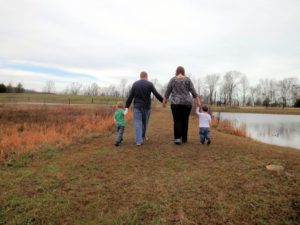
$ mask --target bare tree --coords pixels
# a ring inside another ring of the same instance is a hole
[[[220,78],[220,75],[218,74],[208,74],[207,76],[206,74],[205,81],[206,82],[208,89],[208,97],[209,95],[208,99],[210,104],[213,104],[213,99],[216,89],[217,84]]]
[[[242,74],[240,78],[240,82],[242,91],[242,103],[244,107],[246,103],[246,97],[249,86],[249,82],[246,75],[244,74]]]
[[[257,93],[257,89],[254,87],[250,87],[249,90],[251,101],[253,107],[255,104],[255,98]]]
[[[290,96],[291,96],[291,92],[293,84],[297,81],[294,81],[297,79],[293,78],[286,78],[282,80],[281,79],[278,83],[278,85],[280,92],[280,97],[282,100],[282,108],[286,107],[287,106],[287,102]]]
[[[94,96],[98,96],[100,91],[100,88],[97,83],[93,82],[95,83],[92,83],[92,84],[88,86],[89,94],[89,95]]]
[[[82,84],[77,82],[72,82],[70,85],[70,86],[69,90],[70,94],[74,95],[78,95],[82,87]]]
[[[242,74],[241,72],[237,71],[230,71],[226,73],[223,79],[223,84],[221,88],[222,91],[225,98],[225,102],[228,102],[229,105],[232,105],[233,101],[233,97],[238,87],[238,83],[239,79]]]
[[[54,93],[56,89],[55,86],[55,82],[52,80],[48,80],[48,82],[47,80],[43,89],[44,92],[49,93]]]
[[[196,78],[193,80],[194,86],[196,91],[199,96],[201,95],[203,90],[204,90],[205,87],[204,82],[202,82],[201,78]]]
[[[277,86],[277,81],[274,79],[270,79],[269,82],[269,94],[270,102],[274,105],[278,104],[276,102],[276,94],[277,88],[278,84]]]
[[[270,102],[272,105],[276,105],[276,93],[278,84],[277,84],[276,80],[272,79],[269,79],[267,78],[259,81],[259,85],[261,89],[261,97],[265,103],[265,106],[268,106]]]
[[[119,92],[117,87],[114,85],[110,85],[107,87],[105,87],[101,89],[101,95],[105,96],[120,97],[120,92]]]
[[[292,97],[292,104],[294,105],[296,102],[298,98],[299,100],[300,96],[300,85],[298,84],[298,80],[295,81],[297,82],[293,84],[292,87],[291,93]]]
[[[95,83],[93,83],[89,85],[85,88],[84,93],[84,95],[93,96],[98,96],[100,92],[100,87]]]
[[[123,97],[125,97],[125,93],[126,87],[127,81],[128,83],[127,79],[123,78],[122,78],[120,82],[120,95]]]

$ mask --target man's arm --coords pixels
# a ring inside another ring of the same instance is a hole
[[[135,91],[135,89],[133,85],[130,91],[129,96],[126,102],[125,107],[125,108],[129,108],[131,104],[134,97]]]

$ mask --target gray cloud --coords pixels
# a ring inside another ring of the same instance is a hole
[[[142,1],[132,0],[128,1],[88,0],[43,1],[33,0],[26,1],[14,0],[6,1],[2,0],[0,11],[0,66],[4,69],[6,64],[12,61],[23,61],[29,64],[37,63],[61,68],[75,72],[79,71],[115,83],[125,76],[132,81],[137,77],[140,70],[146,70],[161,81],[166,82],[174,72],[176,65],[182,65],[195,76],[203,76],[207,73],[214,72],[224,73],[228,70],[239,70],[251,77],[252,82],[264,77],[299,76],[300,54],[300,16],[300,1],[294,0],[236,1],[232,0],[192,1]],[[5,82],[4,75],[0,73],[0,82]],[[41,80],[31,80],[30,84],[41,82]],[[17,81],[17,74],[11,81]],[[42,88],[35,84],[34,88]]]

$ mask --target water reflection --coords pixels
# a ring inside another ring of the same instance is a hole
[[[250,136],[252,138],[263,142],[282,146],[286,146],[295,148],[300,149],[300,115],[283,115],[265,114],[243,113],[228,113],[222,112],[220,116],[221,120],[229,120],[234,122],[238,127],[242,124],[246,127],[246,131]]]

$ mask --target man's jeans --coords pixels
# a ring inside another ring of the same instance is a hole
[[[209,144],[211,142],[210,133],[210,128],[206,127],[201,127],[200,130],[200,140],[201,144],[205,144],[204,143],[206,139]]]
[[[123,136],[125,127],[123,126],[117,125],[117,132],[115,140],[115,143],[118,144],[123,140]]]
[[[138,108],[134,108],[134,115],[135,133],[135,138],[136,144],[142,144],[145,138],[146,134],[147,125],[149,120],[151,110],[149,109]]]

